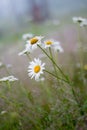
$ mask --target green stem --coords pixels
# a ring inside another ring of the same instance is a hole
[[[58,79],[62,80],[67,83],[69,84],[69,82],[64,79],[62,79],[54,74],[46,70],[43,70],[46,72]]]
[[[11,89],[11,85],[9,81],[6,81],[7,87],[8,85],[9,91]]]
[[[10,75],[10,73],[6,65],[4,65],[4,67],[8,75]]]
[[[55,65],[59,70],[64,77],[68,82],[70,82],[68,78],[63,72],[53,59],[49,56],[47,52],[39,45],[38,46],[47,56]]]
[[[72,86],[71,90],[72,88],[72,93],[74,97],[74,98],[77,103],[79,110],[80,114],[83,115],[85,113],[83,112],[85,111],[81,110],[81,106],[78,100],[74,90],[72,85],[71,88]]]
[[[53,61],[52,61],[55,73],[57,76],[58,78],[58,76],[57,72],[56,67]],[[50,55],[53,60],[53,55],[50,47],[49,49]]]
[[[26,53],[26,56],[29,58],[27,59],[31,61],[32,60],[28,53]]]
[[[82,75],[81,76],[83,77],[83,65],[84,55],[82,54],[84,54],[83,50],[83,46],[82,42],[83,42],[82,38],[80,34],[80,27],[78,30],[78,39],[80,44],[79,47],[80,47],[79,50],[79,56],[81,68],[81,73]]]
[[[77,103],[78,107],[81,108],[81,106],[80,106],[79,101],[77,100],[77,97],[73,88],[73,85],[72,82],[70,82],[66,75],[63,73],[63,71],[60,69],[60,67],[56,64],[56,62],[49,56],[48,53],[41,47],[39,45],[38,46],[47,56],[52,62],[59,70],[64,77],[65,79],[62,79],[61,78],[56,76],[56,75],[46,70],[43,70],[48,73],[57,78],[57,79],[63,80],[65,82],[67,82],[71,86],[72,94],[73,94],[74,98]],[[82,111],[80,110],[80,113],[82,115]],[[65,80],[65,79],[67,79]]]

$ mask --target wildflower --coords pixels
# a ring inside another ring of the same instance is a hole
[[[24,40],[28,40],[33,37],[33,34],[31,33],[26,33],[28,34],[23,34],[22,39]]]
[[[45,48],[49,48],[50,47],[54,49],[56,51],[63,52],[63,48],[61,47],[60,42],[52,40],[48,40],[44,41],[44,43],[43,47]]]
[[[39,54],[39,58],[41,59],[42,58],[46,58],[46,55],[44,54]]]
[[[2,61],[1,63],[0,61],[0,67],[4,66],[3,65]]]
[[[27,41],[26,47],[26,51],[27,49],[30,53],[31,52],[36,49],[38,44],[40,45],[41,43],[41,39],[44,37],[40,36],[36,36]]]
[[[55,44],[54,49],[56,51],[60,52],[64,52],[64,51],[60,44],[58,45],[59,44]]]
[[[83,26],[81,27],[86,26],[87,26],[87,19],[81,23],[80,26]]]
[[[43,70],[45,69],[44,64],[45,66],[45,63],[41,63],[41,60],[38,58],[37,60],[35,57],[34,61],[30,62],[30,65],[28,67],[28,74],[30,78],[31,76],[31,79],[35,77],[35,80],[38,81],[40,80],[40,75],[43,74]],[[43,80],[42,78],[41,80]]]
[[[1,115],[5,114],[6,113],[8,112],[6,111],[1,111]]]
[[[27,41],[27,44],[25,45],[25,49],[19,53],[18,54],[19,56],[24,55],[31,52],[37,48],[37,44],[41,44],[41,39],[44,38],[40,36],[36,36]]]
[[[72,18],[74,23],[79,23],[81,25],[79,26],[83,26],[87,25],[87,19],[80,17],[74,17]]]
[[[8,81],[11,82],[19,80],[18,79],[12,75],[10,76],[4,77],[0,79],[0,82],[4,82]]]
[[[27,48],[17,54],[20,55],[18,56],[24,55],[30,52],[29,51]]]
[[[6,68],[11,68],[13,66],[10,64],[5,65],[8,67]]]

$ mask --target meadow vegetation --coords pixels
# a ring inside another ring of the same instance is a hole
[[[0,78],[0,130],[87,130],[87,57],[87,44],[86,46],[87,39],[86,35],[87,31],[87,19],[79,17],[74,17],[73,20],[74,28],[78,29],[77,30],[77,39],[74,53],[66,53],[63,47],[61,42],[52,38],[47,38],[47,36],[38,36],[36,32],[33,34],[27,34],[23,35],[24,49],[22,50],[19,49],[19,53],[16,55],[20,58],[26,58],[26,63],[28,67],[26,68],[27,74],[27,78],[33,82],[33,86],[31,88],[31,83],[25,85],[16,75],[14,76],[11,71],[11,65],[4,64],[1,60],[0,65],[0,69],[1,73]],[[63,56],[62,63],[60,63],[61,54]],[[5,74],[7,75],[3,77],[3,69]],[[35,54],[35,50],[36,51],[40,52]],[[68,60],[66,60],[67,58],[68,56]]]

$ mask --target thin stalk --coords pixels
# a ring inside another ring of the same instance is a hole
[[[83,49],[82,38],[80,34],[80,28],[78,28],[78,38],[80,45],[78,46],[80,46],[79,50],[78,54],[79,52],[79,56],[81,68],[81,73],[83,78],[83,63],[84,57],[83,53],[84,55]]]
[[[60,68],[56,63],[48,54],[43,48],[38,45],[38,46],[47,56],[55,65],[59,70],[64,77],[68,82],[70,82],[68,78],[67,77]]]
[[[73,85],[72,82],[70,82],[66,75],[63,73],[63,71],[60,69],[60,67],[57,65],[56,62],[48,55],[48,53],[41,47],[39,45],[38,46],[47,56],[54,64],[59,70],[64,77],[65,79],[62,79],[61,78],[56,76],[56,75],[46,70],[44,70],[46,72],[57,78],[64,81],[64,82],[67,82],[71,86],[72,94],[73,94],[74,98],[77,103],[77,104],[79,108],[81,107],[78,100],[77,100],[77,97],[73,88]],[[80,113],[82,115],[82,111],[80,110]],[[65,79],[67,79],[65,80]]]
[[[9,81],[6,81],[7,87],[8,85],[9,91],[11,89],[11,85]]]
[[[26,55],[29,61],[30,60],[31,61],[32,60],[28,53],[26,53]]]
[[[69,82],[64,79],[62,79],[54,74],[48,71],[49,70],[43,70],[46,72],[58,79],[62,80],[67,83],[69,84]]]
[[[58,74],[56,68],[56,67],[53,61],[52,61],[55,73],[57,76],[58,78]],[[50,55],[53,60],[53,55],[50,47],[49,49]]]
[[[7,74],[10,75],[10,73],[6,65],[2,66],[5,68]]]

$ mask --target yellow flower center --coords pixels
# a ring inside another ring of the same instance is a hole
[[[30,42],[32,45],[36,43],[38,40],[38,39],[34,37],[34,38],[31,39]]]
[[[39,72],[41,68],[40,67],[39,65],[38,65],[34,67],[34,72],[37,73]]]
[[[52,43],[52,41],[46,41],[47,46],[48,45],[51,45]]]

